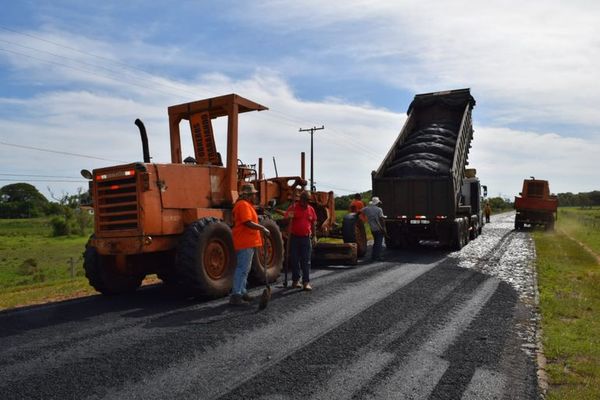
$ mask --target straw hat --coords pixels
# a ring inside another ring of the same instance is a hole
[[[254,186],[254,185],[247,183],[242,185],[239,194],[242,195],[248,195],[252,194],[257,193],[257,191]]]
[[[378,196],[374,196],[369,203],[369,205],[371,205],[375,206],[382,203]]]

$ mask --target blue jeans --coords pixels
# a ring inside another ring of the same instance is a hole
[[[234,274],[232,291],[231,292],[232,295],[244,295],[247,291],[246,289],[247,279],[251,266],[255,248],[247,248],[236,251],[237,265]]]
[[[292,281],[299,281],[300,277],[300,268],[302,272],[302,282],[307,284],[310,280],[309,276],[310,270],[311,251],[312,249],[311,240],[309,236],[301,236],[291,235],[290,242],[290,263],[292,271]]]
[[[381,231],[372,231],[374,242],[372,250],[372,260],[376,260],[380,259],[380,257],[384,235],[385,234]]]

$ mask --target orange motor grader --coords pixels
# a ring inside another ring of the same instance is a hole
[[[95,231],[87,244],[84,254],[84,269],[90,284],[101,293],[114,294],[132,291],[138,288],[146,274],[155,273],[165,282],[177,284],[193,294],[214,297],[224,296],[230,291],[236,262],[231,230],[233,206],[238,197],[238,190],[243,183],[252,182],[259,191],[257,211],[261,214],[276,201],[292,200],[307,182],[300,177],[286,177],[262,179],[262,173],[238,161],[238,116],[246,112],[268,110],[264,106],[234,94],[221,96],[168,107],[171,153],[171,163],[153,163],[150,159],[146,132],[142,121],[136,120],[142,139],[144,161],[81,172],[90,180],[90,190],[95,216]],[[271,231],[266,244],[256,255],[253,261],[251,275],[264,282],[266,256],[267,276],[272,283],[279,276],[284,260],[283,240],[279,226],[266,215],[261,215],[261,223]],[[227,153],[224,161],[216,148],[212,119],[227,117]],[[195,156],[182,159],[180,124],[183,120],[189,121]]]

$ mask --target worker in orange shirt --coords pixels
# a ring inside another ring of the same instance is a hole
[[[365,206],[364,202],[362,202],[362,198],[360,194],[356,193],[349,207],[349,211],[355,213],[359,213]]]
[[[255,198],[256,190],[252,184],[243,184],[239,193],[239,197],[232,210],[234,225],[232,231],[234,248],[236,252],[237,263],[234,274],[232,291],[229,300],[229,304],[236,306],[242,305],[253,300],[247,292],[246,288],[248,275],[250,270],[255,249],[263,245],[263,240],[261,236],[261,232],[268,237],[270,233],[268,229],[258,223],[258,216],[253,206]]]
[[[354,198],[350,204],[349,208],[349,212],[358,214],[358,215],[360,219],[359,220],[363,222],[366,222],[367,220],[366,216],[362,213],[362,210],[365,206],[364,202],[362,202],[362,199],[361,194],[357,193],[354,196]]]

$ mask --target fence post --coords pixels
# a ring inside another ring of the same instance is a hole
[[[71,279],[73,279],[75,275],[74,265],[75,263],[72,256],[71,258],[70,256],[68,263],[69,265],[70,263],[70,269]]]

